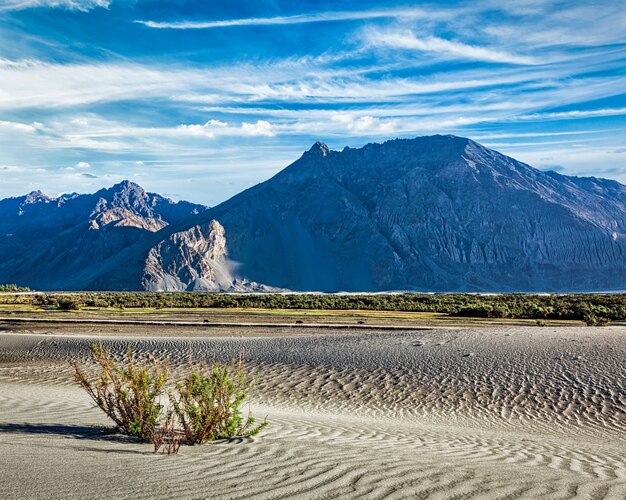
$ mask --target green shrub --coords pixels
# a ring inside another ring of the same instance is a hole
[[[232,361],[230,366],[215,364],[209,369],[192,365],[188,376],[176,385],[177,394],[170,394],[170,401],[174,412],[177,416],[185,436],[189,443],[199,444],[224,438],[256,436],[268,423],[265,421],[257,425],[255,419],[249,415],[245,419],[241,413],[241,408],[252,386],[243,370],[243,364],[240,358],[239,362]]]
[[[584,320],[587,326],[606,326],[610,323],[610,319],[606,317],[602,316],[598,316],[592,313],[585,316]]]
[[[162,416],[163,407],[158,400],[163,394],[168,375],[167,367],[156,361],[149,363],[136,363],[131,347],[127,351],[127,361],[125,366],[119,366],[112,358],[110,349],[106,349],[101,345],[91,345],[91,351],[101,373],[92,378],[81,369],[77,362],[72,362],[76,382],[83,387],[94,401],[115,423],[123,432],[143,440],[150,440]]]
[[[58,300],[58,302],[57,308],[64,311],[75,310],[79,310],[81,306],[81,304],[77,301],[73,299],[69,298],[62,298]]]
[[[91,376],[82,369],[76,361],[71,362],[75,380],[122,432],[153,443],[155,454],[162,448],[167,455],[177,453],[183,439],[189,444],[199,444],[224,438],[249,437],[258,434],[267,424],[266,420],[259,424],[249,414],[245,419],[240,410],[252,387],[243,369],[242,360],[226,365],[214,364],[211,370],[192,365],[187,377],[175,384],[174,390],[169,393],[170,409],[166,414],[161,400],[164,396],[169,371],[167,366],[157,360],[141,363],[135,361],[132,349],[128,347],[126,362],[121,366],[114,361],[110,350],[100,345],[91,345],[91,352],[99,370],[98,374]]]
[[[27,292],[31,290],[27,287],[22,287],[15,284],[0,284],[0,292]]]

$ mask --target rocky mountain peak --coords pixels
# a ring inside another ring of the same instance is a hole
[[[129,180],[124,180],[114,185],[107,190],[114,192],[118,192],[122,193],[127,192],[145,192],[143,188],[139,185]]]
[[[106,191],[113,199],[123,203],[126,202],[136,203],[146,200],[151,197],[141,186],[131,181],[125,180],[104,191]]]
[[[108,189],[104,189],[95,194],[99,196],[88,223],[91,229],[97,230],[106,225],[138,227],[150,231],[158,231],[168,224],[155,209],[156,205],[170,201],[158,195],[147,193],[141,186],[128,180],[124,180]]]
[[[318,156],[324,157],[328,155],[330,151],[329,147],[324,143],[320,141],[316,141],[313,145],[307,152],[307,154],[312,154]]]
[[[25,195],[23,203],[28,204],[32,203],[45,202],[49,202],[54,200],[54,198],[49,197],[40,190],[36,190],[29,193]]]

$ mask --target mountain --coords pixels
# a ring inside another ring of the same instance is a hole
[[[85,286],[85,277],[98,272],[101,265],[124,249],[141,241],[147,236],[185,218],[206,211],[206,207],[186,202],[177,203],[153,193],[148,193],[135,183],[124,181],[108,189],[103,189],[93,194],[80,195],[75,193],[56,197],[48,197],[38,190],[21,197],[0,200],[0,282],[20,282],[37,289],[79,289]]]
[[[216,220],[222,228],[229,259],[239,275],[258,283],[294,290],[355,291],[406,290],[448,291],[559,291],[624,289],[626,285],[626,186],[610,180],[568,177],[538,170],[462,137],[437,136],[393,141],[337,152],[318,142],[298,160],[271,179],[244,192],[203,214],[193,225],[203,227]],[[202,268],[193,267],[201,278]]]
[[[116,237],[113,250],[84,259],[81,250],[63,252],[61,242],[77,247],[64,231],[55,233],[55,248],[39,258],[39,288],[183,290],[264,290],[373,291],[396,290],[446,291],[581,291],[626,289],[626,185],[603,179],[570,177],[535,169],[463,137],[434,136],[390,141],[334,152],[320,142],[275,176],[210,210],[186,207],[178,218],[159,210],[148,213],[141,204],[127,215],[128,202],[117,211],[107,206],[107,217],[92,209],[87,219],[91,232],[140,231],[143,237]],[[9,267],[0,265],[0,280],[33,286],[30,260],[17,258]],[[30,193],[30,203],[7,200],[16,211],[39,213],[48,205],[66,205],[82,196],[48,199],[40,193]],[[65,269],[65,275],[52,273],[52,269]],[[5,200],[0,203],[0,217],[4,212]],[[100,245],[110,240],[101,236]],[[2,235],[0,242],[12,239]]]

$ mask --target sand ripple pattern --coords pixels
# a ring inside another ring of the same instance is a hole
[[[516,433],[470,432],[461,427],[426,425],[312,412],[304,415],[270,407],[256,406],[254,411],[270,413],[271,426],[267,433],[255,439],[184,448],[178,457],[152,456],[149,445],[137,444],[115,436],[101,436],[90,429],[106,422],[77,389],[61,386],[18,385],[22,395],[8,383],[0,383],[0,464],[5,472],[0,487],[1,498],[153,498],[157,496],[184,498],[613,498],[623,498],[626,493],[626,464],[619,447],[589,442],[582,449],[578,440]],[[16,425],[19,418],[28,416],[28,424]]]
[[[505,427],[524,425],[531,429],[552,431],[556,428],[566,431],[573,426],[602,436],[606,431],[620,435],[626,427],[626,329],[560,329],[519,328],[507,330],[448,330],[384,334],[263,338],[156,338],[152,339],[108,337],[99,338],[117,353],[123,353],[128,344],[141,355],[169,359],[174,366],[183,366],[191,358],[210,362],[214,360],[226,361],[242,352],[254,375],[259,375],[258,396],[261,402],[286,404],[298,408],[302,407],[442,422],[475,422],[481,427],[487,424]],[[87,360],[92,338],[0,335],[1,355],[0,380],[24,380],[26,369],[35,380],[59,383],[72,381],[66,366],[51,370],[51,364],[77,357]],[[22,360],[30,361],[28,368],[20,368]]]
[[[152,498],[156,496],[198,498],[626,498],[626,366],[626,329],[510,329],[426,331],[353,335],[245,338],[137,338],[101,337],[119,356],[129,343],[141,355],[168,358],[176,369],[182,369],[191,355],[197,360],[226,360],[242,351],[253,373],[261,376],[253,404],[254,414],[268,416],[272,426],[256,439],[185,448],[178,457],[152,456],[150,447],[93,431],[95,426],[108,424],[80,390],[72,386],[67,360],[78,357],[87,360],[91,338],[0,334],[0,468],[6,473],[0,483],[1,498]]]

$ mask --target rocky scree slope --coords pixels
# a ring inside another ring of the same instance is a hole
[[[236,266],[228,259],[224,228],[215,219],[206,224],[196,225],[184,231],[176,232],[150,249],[144,265],[142,280],[142,289],[150,291],[272,291],[271,287],[265,286],[236,277]]]

